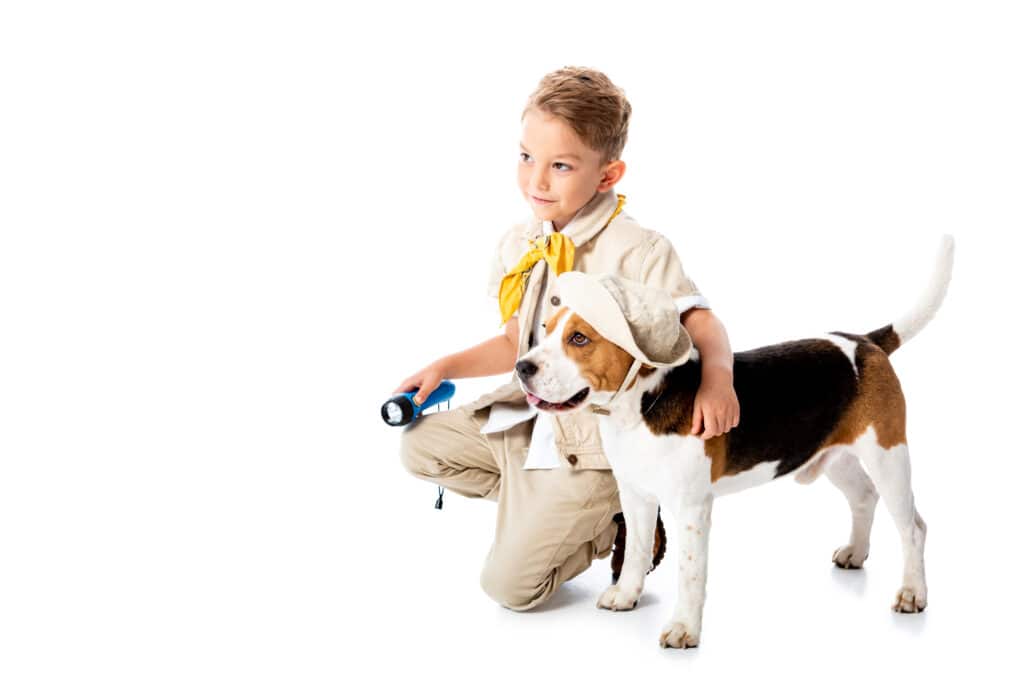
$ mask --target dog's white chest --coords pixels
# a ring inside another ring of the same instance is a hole
[[[705,454],[705,440],[695,436],[673,434],[654,435],[641,423],[637,428],[622,430],[610,419],[601,419],[599,425],[604,452],[618,481],[625,482],[636,490],[657,496],[662,501],[686,492],[702,493],[708,490],[716,497],[734,493],[772,481],[776,477],[778,461],[763,462],[743,472],[719,478],[711,483],[711,459]]]
[[[672,434],[666,435],[654,435],[642,424],[635,428],[622,430],[611,419],[600,419],[599,426],[604,451],[618,482],[627,484],[638,491],[656,496],[661,500],[674,499],[682,490],[705,491],[709,489],[711,476],[710,461],[704,453],[704,442],[698,437]]]

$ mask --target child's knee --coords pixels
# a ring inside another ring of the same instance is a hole
[[[424,440],[417,430],[404,429],[400,439],[400,461],[405,469],[414,475],[421,476],[434,473],[437,465],[431,466],[432,460],[424,447]]]
[[[529,580],[507,567],[502,567],[490,562],[484,566],[480,576],[480,584],[485,593],[503,607],[516,611],[527,611],[536,607],[548,600],[557,587],[555,581],[556,571],[552,570],[539,581]]]

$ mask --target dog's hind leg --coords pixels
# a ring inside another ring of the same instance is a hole
[[[896,612],[919,612],[924,610],[927,604],[927,591],[923,556],[927,528],[916,508],[911,485],[911,470],[907,443],[899,443],[889,448],[884,448],[865,439],[858,442],[857,454],[867,473],[877,488],[896,525],[902,542],[904,563],[903,583],[892,607]],[[866,433],[873,435],[873,428]]]
[[[861,568],[869,553],[871,529],[879,495],[874,485],[854,455],[848,452],[842,452],[832,458],[825,471],[827,477],[847,498],[851,510],[852,526],[848,545],[842,547],[833,552],[832,561],[842,569],[854,569]]]

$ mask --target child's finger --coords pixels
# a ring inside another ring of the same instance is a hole
[[[705,430],[702,435],[702,439],[706,440],[714,437],[721,433],[721,429],[719,427],[720,420],[716,414],[713,413],[705,417]]]
[[[691,434],[695,434],[699,433],[702,425],[702,412],[699,405],[694,407],[692,419],[692,423]]]
[[[415,403],[419,406],[422,405],[429,396],[439,384],[439,380],[438,382],[429,381],[431,382],[423,382],[414,398]]]

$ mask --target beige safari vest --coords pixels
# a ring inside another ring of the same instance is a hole
[[[666,290],[674,299],[700,294],[697,287],[687,276],[671,243],[660,233],[641,227],[624,209],[608,223],[618,204],[618,197],[613,189],[596,195],[576,215],[563,231],[571,236],[576,246],[573,270],[591,273],[611,273]],[[552,417],[555,441],[563,466],[572,469],[611,469],[603,453],[596,416],[587,410]],[[518,356],[525,354],[536,342],[531,339],[535,315],[545,321],[560,305],[556,279],[552,273],[543,276],[549,265],[541,259],[532,269],[520,307]],[[543,234],[543,223],[532,216],[527,222],[515,225],[503,235],[496,250],[487,293],[497,299],[502,276],[517,264],[532,242]],[[526,405],[525,396],[514,376],[508,383],[468,404],[469,410],[478,410],[499,402]]]

